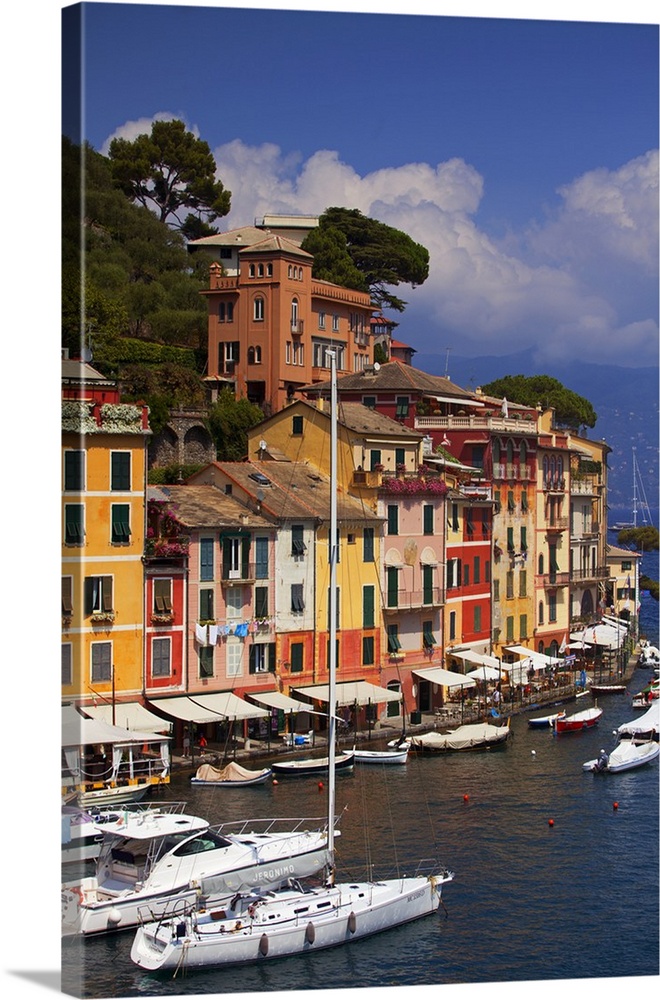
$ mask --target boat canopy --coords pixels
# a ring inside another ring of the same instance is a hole
[[[98,719],[90,719],[83,717],[73,705],[64,705],[62,709],[62,747],[76,747],[101,744],[124,745],[151,743],[162,743],[170,737],[150,732],[131,730],[117,726],[110,725]]]
[[[222,719],[240,720],[266,717],[270,714],[264,709],[251,705],[231,692],[218,692],[216,693],[151,699],[151,704],[166,715],[185,721],[199,724],[218,721]]]
[[[401,701],[402,696],[400,691],[394,691],[363,681],[337,682],[336,687],[336,703],[342,705],[365,704],[371,703],[376,704],[393,701]],[[297,688],[296,692],[309,698],[325,702],[329,701],[329,685],[316,685],[308,687]]]
[[[143,732],[161,733],[168,732],[171,728],[171,722],[155,715],[147,710],[144,706],[137,702],[118,703],[114,706],[106,704],[98,706],[84,706],[83,711],[92,718],[106,723],[122,726],[130,730],[139,730]]]
[[[660,700],[657,700],[652,703],[650,708],[641,716],[629,722],[619,726],[617,732],[620,734],[629,733],[627,734],[644,733],[654,731],[657,733],[660,729]]]
[[[449,671],[443,668],[424,668],[417,670],[413,669],[412,673],[424,680],[427,680],[440,686],[449,688],[456,687],[463,687],[467,688],[474,687],[476,683],[475,680],[466,675],[455,672]]]

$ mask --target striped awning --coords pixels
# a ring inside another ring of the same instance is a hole
[[[336,687],[336,697],[338,705],[351,705],[355,704],[362,705],[370,703],[375,704],[393,701],[401,701],[402,693],[383,688],[364,681],[356,681],[354,682],[337,682]],[[329,685],[317,685],[296,689],[297,693],[309,698],[327,703],[329,699]]]
[[[185,721],[201,724],[226,719],[239,720],[268,717],[269,712],[250,704],[230,692],[218,692],[211,694],[207,694],[151,699],[151,704],[166,715]]]
[[[466,675],[444,669],[445,668],[436,668],[413,669],[411,672],[420,678],[431,682],[443,687],[463,687],[467,688],[475,686],[476,681]]]
[[[289,713],[306,712],[313,714],[326,714],[322,713],[314,712],[309,704],[289,697],[277,691],[270,691],[256,693],[250,692],[249,696],[252,700],[269,707]]]
[[[168,731],[172,723],[148,711],[141,703],[135,702],[129,703],[117,703],[113,706],[106,704],[95,706],[83,706],[83,712],[92,718],[108,724],[124,727],[129,730],[137,730],[144,732],[162,733]]]

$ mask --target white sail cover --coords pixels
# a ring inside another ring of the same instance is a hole
[[[660,700],[656,700],[651,703],[651,707],[642,715],[633,720],[618,727],[618,734],[628,734],[633,735],[637,733],[647,733],[652,731],[658,734],[660,727]]]
[[[484,723],[480,723],[461,726],[453,731],[445,733],[430,732],[410,739],[413,747],[417,746],[431,750],[450,750],[457,751],[473,749],[493,743],[500,743],[508,737],[508,727],[499,727]]]

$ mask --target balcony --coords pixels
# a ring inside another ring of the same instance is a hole
[[[302,336],[304,332],[304,320],[300,319],[292,319],[290,326],[290,331],[293,336]]]
[[[378,470],[354,470],[352,478],[352,486],[357,487],[378,488],[381,484],[383,478],[382,471]]]
[[[558,533],[567,530],[569,525],[569,521],[568,517],[557,517],[553,520],[545,525],[545,529],[547,533]]]
[[[572,576],[567,572],[561,572],[557,571],[546,574],[540,575],[536,577],[536,585],[545,589],[551,589],[557,587],[561,587],[569,585]]]
[[[413,591],[404,589],[399,590],[395,593],[384,593],[384,612],[391,613],[439,607],[445,604],[445,595],[444,588],[437,586],[423,590],[417,590]]]
[[[543,478],[542,489],[546,492],[564,492],[566,487],[566,481],[564,476],[547,476]]]
[[[591,568],[572,569],[570,573],[570,581],[576,583],[597,581],[609,579],[610,572],[608,567],[593,567]]]
[[[188,557],[189,551],[189,538],[182,536],[161,536],[159,537],[150,537],[146,539],[144,552],[146,557],[150,559],[175,559]]]
[[[570,490],[572,495],[578,495],[593,496],[598,494],[603,487],[602,483],[596,476],[579,476],[573,475],[571,479],[571,485]]]
[[[229,566],[223,565],[221,572],[221,577],[220,582],[224,585],[234,585],[246,583],[254,583],[257,579],[257,567],[255,563],[243,563],[239,566]]]
[[[443,430],[487,430],[499,433],[505,432],[517,435],[535,435],[537,431],[536,421],[532,419],[520,419],[503,416],[499,413],[493,414],[481,413],[443,415],[437,414],[425,416],[419,415],[415,417],[415,429],[425,431],[434,429]]]

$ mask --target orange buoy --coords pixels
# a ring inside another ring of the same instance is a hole
[[[323,782],[318,782],[318,787],[319,791],[323,790],[324,784],[323,786]]]
[[[463,799],[464,802],[468,802],[469,800],[469,796],[468,794],[464,794]]]
[[[613,804],[614,811],[615,810],[619,809],[618,808],[619,803],[616,800]]]
[[[554,825],[554,821],[552,818],[548,820],[548,825],[551,827],[555,826]]]

